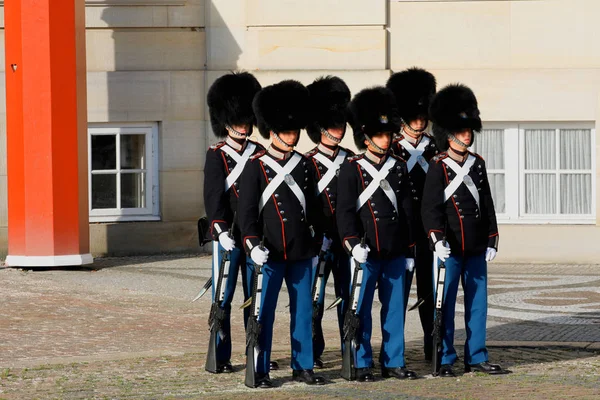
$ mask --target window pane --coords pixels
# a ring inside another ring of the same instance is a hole
[[[592,209],[591,205],[592,199],[592,193],[591,174],[564,174],[560,176],[561,208],[561,214],[592,214]]]
[[[97,209],[116,208],[116,174],[104,174],[100,175],[92,175],[92,209]]]
[[[537,129],[535,130],[525,130],[525,168],[529,170],[533,169],[538,170],[551,170],[556,169],[555,150],[555,129]]]
[[[146,173],[123,173],[121,176],[121,208],[146,208],[145,196],[146,192],[145,177]]]
[[[496,213],[506,213],[505,194],[505,173],[488,173],[488,178],[493,199]]]
[[[576,170],[583,169],[591,169],[591,131],[588,129],[565,129],[560,131],[560,169],[567,169]]]
[[[120,151],[121,165],[121,169],[146,169],[145,160],[145,135],[141,134],[142,135],[121,135],[121,146]]]
[[[480,134],[476,134],[473,147],[474,152],[482,156],[485,160],[487,169],[504,169],[504,129],[484,129]]]
[[[92,135],[91,138],[92,164],[92,170],[112,170],[116,169],[116,135]]]
[[[530,214],[556,214],[556,176],[553,174],[525,174],[525,190],[526,194],[525,203],[525,213]]]

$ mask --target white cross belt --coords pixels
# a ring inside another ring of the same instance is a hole
[[[430,143],[431,139],[428,137],[424,136],[419,144],[416,148],[405,138],[400,141],[400,144],[408,151],[411,156],[407,161],[408,172],[411,172],[415,165],[418,163],[423,170],[427,173],[429,165],[422,155],[427,145]]]
[[[478,191],[472,179],[468,174],[471,168],[475,164],[476,157],[471,154],[470,153],[462,168],[452,159],[448,157],[441,160],[456,173],[456,176],[444,190],[444,202],[448,200],[456,191],[463,182],[472,195],[476,202],[478,207],[480,199]]]
[[[395,165],[396,161],[393,157],[389,157],[380,170],[375,169],[369,162],[364,159],[361,159],[357,161],[359,165],[363,167],[369,174],[372,180],[361,194],[357,200],[356,209],[358,211],[374,193],[378,188],[382,189],[398,213],[397,200],[395,194],[386,178],[390,171]]]
[[[237,180],[240,176],[248,160],[253,153],[256,147],[255,143],[249,142],[245,150],[241,155],[228,145],[226,144],[220,148],[231,157],[236,163],[236,165],[225,180],[225,191],[227,191]]]
[[[345,158],[347,153],[341,149],[334,161],[332,161],[320,153],[316,153],[313,157],[322,164],[327,167],[327,171],[318,182],[318,193],[322,193],[322,192],[331,182],[336,175],[340,168]]]
[[[276,174],[276,175],[266,187],[261,196],[259,204],[259,211],[261,211],[271,196],[284,181],[297,198],[299,201],[306,217],[307,214],[305,196],[299,186],[295,181],[291,174],[294,168],[298,165],[302,158],[298,153],[294,153],[292,156],[283,167],[276,162],[273,158],[266,154],[258,159],[271,168]]]

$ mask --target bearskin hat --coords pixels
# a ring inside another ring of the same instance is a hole
[[[239,72],[228,74],[220,77],[212,84],[207,94],[207,101],[212,128],[215,135],[220,138],[227,137],[227,132],[226,125],[241,125],[250,124],[251,128],[256,124],[256,119],[252,107],[252,101],[256,93],[260,91],[261,86],[257,79],[251,74],[247,72]]]
[[[470,128],[475,132],[481,131],[482,125],[476,97],[471,89],[464,85],[460,84],[450,84],[439,91],[432,99],[429,112],[433,125],[433,133],[439,149],[448,150],[448,136],[464,129]],[[471,146],[474,141],[474,134],[471,141]]]
[[[370,88],[364,89],[355,95],[349,105],[350,119],[350,124],[353,130],[355,144],[360,151],[366,149],[364,142],[364,135],[371,137],[376,133],[385,132],[397,132],[400,130],[401,120],[395,99],[393,93],[388,89],[382,86],[378,86]]]
[[[431,73],[421,68],[413,67],[400,72],[394,73],[387,81],[386,87],[394,93],[401,116],[406,123],[416,119],[420,116],[424,116],[428,119],[428,112],[430,101],[436,90],[436,79]]]
[[[311,119],[306,128],[309,138],[315,143],[319,143],[321,139],[321,128],[327,129],[332,128],[345,128],[347,120],[347,107],[351,98],[351,94],[349,89],[345,82],[340,78],[335,76],[326,76],[317,79],[307,87],[310,96],[311,114]]]
[[[310,114],[309,107],[309,93],[307,88],[299,82],[294,80],[285,80],[276,84],[265,87],[256,95],[253,101],[253,107],[257,120],[257,124],[260,134],[267,140],[270,136],[271,131],[276,133],[284,131],[304,129],[308,123]]]

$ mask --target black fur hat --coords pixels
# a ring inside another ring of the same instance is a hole
[[[364,89],[355,95],[349,105],[350,117],[350,124],[353,130],[355,144],[360,151],[366,149],[364,142],[364,135],[371,137],[375,134],[382,132],[398,132],[401,125],[401,120],[393,93],[388,89],[382,86],[377,86],[370,88]]]
[[[327,129],[332,128],[345,128],[348,116],[347,113],[347,107],[351,98],[351,94],[349,89],[345,82],[340,78],[335,76],[318,77],[314,82],[307,86],[310,95],[311,115],[311,119],[306,129],[309,137],[314,143],[319,143],[321,139],[321,128]]]
[[[226,125],[241,125],[250,124],[252,130],[252,126],[256,125],[256,119],[252,107],[252,101],[256,93],[260,91],[261,86],[257,79],[251,74],[247,72],[233,72],[220,77],[212,84],[207,94],[207,102],[209,109],[210,119],[213,131],[218,138],[222,138],[227,136],[227,132]]]
[[[428,112],[430,101],[436,90],[436,79],[431,73],[421,68],[413,67],[400,72],[394,73],[387,81],[386,87],[394,93],[401,116],[406,123],[415,119],[420,116],[424,116],[428,119]]]
[[[276,84],[265,87],[256,95],[253,101],[253,107],[257,120],[257,124],[260,134],[267,140],[270,136],[270,130],[276,133],[284,131],[304,129],[308,123],[309,117],[309,93],[307,88],[299,82],[294,80],[285,80]]]
[[[481,131],[482,125],[476,97],[471,89],[464,85],[460,84],[450,84],[442,89],[433,97],[430,107],[430,117],[433,123],[433,133],[438,147],[442,150],[447,150],[449,146],[448,141],[448,136],[462,130],[468,128],[472,129],[474,133]],[[474,141],[474,134],[471,141],[471,146]]]

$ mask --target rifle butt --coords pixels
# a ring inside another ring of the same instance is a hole
[[[246,349],[246,360],[245,385],[250,388],[257,388],[257,383],[255,366],[256,364],[254,347],[253,344],[249,344]]]
[[[352,340],[345,340],[344,345],[342,363],[341,377],[349,381],[352,381],[356,379],[355,358]]]
[[[218,333],[216,329],[212,329],[210,335],[206,361],[205,370],[212,373],[218,373],[217,350],[217,337]]]

